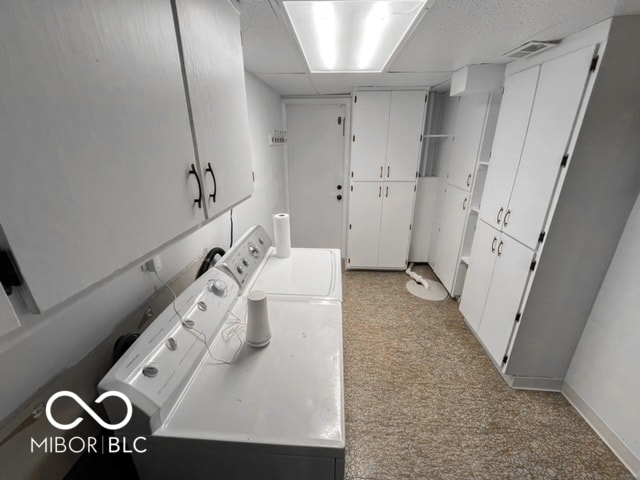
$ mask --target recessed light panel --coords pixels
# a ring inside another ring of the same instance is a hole
[[[384,1],[342,0],[335,1],[322,0],[318,1],[284,1],[283,3],[311,72],[315,73],[330,72],[381,72],[408,31],[425,6],[427,0],[390,0]]]

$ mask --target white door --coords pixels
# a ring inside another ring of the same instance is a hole
[[[426,96],[426,91],[393,91],[391,95],[391,101],[389,115],[389,121],[386,162],[384,173],[385,180],[402,181],[414,181],[417,176],[422,134]]]
[[[347,249],[347,262],[349,267],[378,267],[378,252],[383,189],[383,184],[379,182],[354,182],[350,192]]]
[[[512,193],[503,223],[503,231],[530,247],[535,248],[544,223],[564,155],[568,148],[569,140],[581,102],[595,48],[590,46],[543,64],[540,73],[536,95],[524,147]]]
[[[380,235],[378,257],[378,266],[384,268],[405,268],[407,263],[415,192],[415,181],[411,182],[388,182],[384,184],[383,189],[382,217],[380,224]]]
[[[342,248],[343,228],[343,208],[345,192],[344,175],[344,159],[345,105],[319,104],[288,104],[286,108],[287,120],[287,149],[289,176],[291,231],[291,240],[294,247]]]
[[[358,92],[354,98],[353,109],[353,127],[351,141],[351,181],[377,181],[383,179],[387,146],[388,127],[391,92]]]
[[[525,138],[535,94],[539,70],[539,65],[505,78],[504,92],[491,153],[488,175],[484,187],[481,205],[480,218],[500,230],[516,175]]]
[[[481,220],[477,222],[470,258],[470,262],[466,275],[460,303],[460,311],[471,326],[476,331],[480,325],[493,272],[500,232]]]
[[[478,329],[478,335],[497,364],[501,366],[515,323],[515,318],[519,308],[530,271],[530,266],[534,255],[533,251],[507,236],[503,234],[496,248],[496,261],[481,322]]]
[[[459,253],[465,221],[467,211],[469,207],[469,192],[460,189],[451,185],[447,185],[444,192],[442,217],[438,234],[438,249],[433,267],[435,272],[447,290],[453,295],[453,284],[459,261]]]
[[[490,98],[490,94],[477,94],[460,97],[458,108],[459,114],[457,118],[452,146],[451,160],[449,166],[448,182],[465,190],[470,191],[481,141]]]

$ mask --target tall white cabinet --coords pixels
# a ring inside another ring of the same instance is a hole
[[[500,112],[476,230],[460,305],[461,311],[492,359],[512,385],[530,388],[559,389],[627,216],[640,190],[640,169],[633,139],[640,128],[640,104],[628,100],[638,96],[640,56],[640,17],[619,17],[602,23],[563,41],[561,46],[529,59],[514,62],[507,67],[504,96]]]
[[[475,227],[478,217],[479,200],[483,190],[488,167],[491,147],[502,93],[495,91],[448,98],[445,104],[445,116],[442,128],[447,136],[440,141],[438,161],[446,165],[442,188],[439,194],[439,208],[441,213],[436,228],[435,253],[430,263],[433,270],[450,294],[455,297],[460,295],[465,277]]]
[[[0,69],[0,142],[4,154],[0,167],[0,218],[2,247],[10,249],[25,283],[24,289],[34,311],[47,310],[131,264],[249,195],[252,190],[244,80],[237,13],[229,2],[177,1],[179,19],[175,20],[170,2],[87,1],[77,5],[11,0],[4,2],[0,19],[0,63],[7,68]],[[205,172],[210,162],[217,176],[220,204],[205,213],[206,194],[214,193]],[[201,155],[195,155],[194,142]]]
[[[407,264],[417,174],[421,148],[426,92],[422,90],[409,91],[377,91],[355,92],[353,98],[353,115],[350,163],[349,214],[347,237],[347,268],[404,269]]]

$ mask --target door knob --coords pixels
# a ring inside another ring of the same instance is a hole
[[[341,200],[342,199],[342,195],[338,194],[336,198],[338,199],[336,200]]]

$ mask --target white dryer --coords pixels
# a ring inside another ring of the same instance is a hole
[[[282,262],[274,256],[270,238],[261,227],[253,227],[222,259],[219,266],[207,272],[189,287],[147,329],[100,382],[99,391],[117,390],[126,394],[134,405],[134,416],[121,433],[131,439],[144,435],[147,452],[132,454],[141,479],[181,478],[341,480],[344,476],[345,439],[341,291],[339,263],[331,254],[292,250],[291,262]],[[272,339],[267,347],[255,349],[244,344],[246,295],[255,286],[267,291]],[[107,398],[105,405],[112,421],[123,419],[122,404]],[[293,267],[322,273],[324,279],[292,271]],[[320,258],[327,262],[323,268],[316,268]]]

